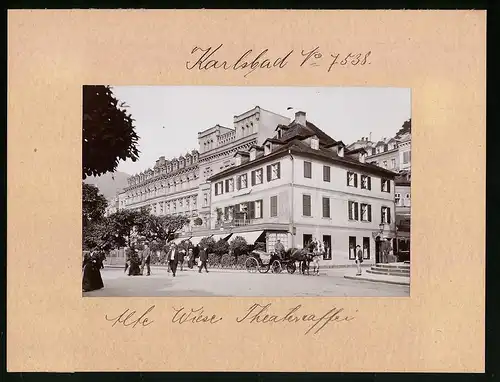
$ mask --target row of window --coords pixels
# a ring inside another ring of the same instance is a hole
[[[332,242],[330,235],[323,235],[322,239],[325,250],[325,252],[323,256],[323,260],[331,260],[332,258],[331,242]],[[368,260],[370,259],[370,237],[363,237],[362,242],[362,247],[363,259]],[[357,245],[355,236],[349,236],[349,260],[356,260],[356,245]],[[312,234],[303,234],[303,247],[307,247],[312,240]]]
[[[240,190],[248,188],[248,174],[247,173],[243,174],[239,174],[234,178],[227,179],[224,181],[220,181],[215,184],[215,189],[214,191],[216,196],[222,194]],[[266,166],[266,173],[267,183],[277,179],[280,179],[280,162]],[[263,168],[251,171],[250,176],[251,187],[252,186],[258,185],[263,183]]]
[[[217,208],[218,221],[224,216],[224,220],[229,221],[240,218],[255,219],[259,219],[263,217],[263,199],[225,207],[224,210]],[[372,207],[370,204],[348,201],[348,218],[352,221],[357,221],[372,222]],[[312,204],[311,195],[304,194],[302,204],[303,216],[308,217],[312,217]],[[331,218],[331,212],[330,197],[322,197],[322,218]],[[278,217],[278,196],[270,196],[270,217]],[[387,224],[391,224],[391,212],[389,207],[382,206],[381,209],[381,222]],[[238,214],[244,214],[244,216],[238,216]]]
[[[347,171],[347,186],[357,188],[358,186],[358,174],[353,172]],[[371,190],[371,177],[366,175],[361,175],[361,189]],[[381,191],[389,193],[391,192],[391,180],[382,178],[381,181]]]

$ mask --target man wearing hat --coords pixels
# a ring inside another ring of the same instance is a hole
[[[180,253],[175,243],[171,243],[170,248],[167,254],[167,260],[170,268],[174,277],[175,278],[178,261],[179,261]]]

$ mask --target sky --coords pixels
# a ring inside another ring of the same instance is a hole
[[[233,117],[259,106],[264,109],[292,118],[295,112],[300,110],[306,112],[307,120],[313,123],[336,140],[341,140],[347,145],[363,137],[370,137],[374,141],[394,135],[411,116],[411,91],[407,88],[329,87],[296,87],[168,86],[120,86],[112,87],[115,97],[129,105],[128,111],[135,120],[136,131],[139,137],[140,158],[136,163],[129,160],[120,162],[117,170],[133,175],[152,167],[160,156],[164,156],[168,159],[182,155],[194,149],[199,149],[197,133],[219,124],[223,126],[233,128]]]

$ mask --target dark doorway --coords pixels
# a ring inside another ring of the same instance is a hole
[[[376,263],[381,263],[381,240],[379,236],[377,236],[375,240],[375,257]]]
[[[305,248],[311,243],[312,239],[312,234],[303,234],[303,248]]]
[[[332,259],[331,248],[331,236],[329,235],[323,235],[323,241],[325,248],[325,253],[323,257],[324,260],[330,260]]]

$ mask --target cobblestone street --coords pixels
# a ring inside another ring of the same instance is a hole
[[[386,297],[402,297],[410,295],[410,286],[394,285],[358,280],[345,279],[344,275],[350,270],[342,269],[330,269],[322,270],[319,276],[305,276],[297,274],[268,274],[250,273],[246,271],[213,269],[200,274],[197,270],[188,269],[182,272],[178,269],[175,279],[164,267],[152,267],[152,276],[127,276],[122,269],[114,268],[107,268],[101,271],[104,284],[104,289],[83,293],[84,297],[131,296],[143,297],[150,296],[222,296],[274,297],[297,296],[307,297],[322,296],[357,297],[363,296]]]

